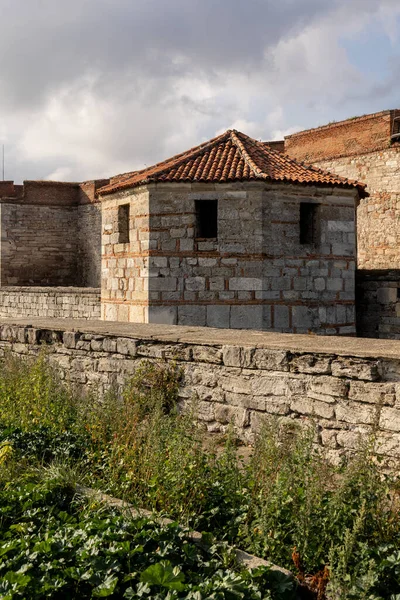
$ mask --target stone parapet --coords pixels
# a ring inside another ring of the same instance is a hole
[[[11,286],[0,288],[0,317],[35,317],[93,319],[100,319],[100,288],[48,287]]]
[[[336,338],[244,331],[234,331],[195,327],[173,327],[162,325],[111,323],[96,321],[29,319],[0,320],[0,351],[10,350],[20,356],[36,355],[44,344],[47,348],[49,359],[60,371],[63,378],[85,389],[98,388],[101,394],[114,385],[121,386],[132,375],[144,359],[178,365],[182,373],[179,397],[183,407],[196,400],[200,418],[211,432],[224,432],[230,422],[234,422],[240,436],[251,442],[266,416],[275,416],[285,422],[294,422],[302,425],[313,422],[317,429],[316,443],[325,448],[328,455],[334,461],[356,448],[361,438],[365,441],[372,432],[376,434],[376,450],[388,465],[396,465],[400,457],[400,347],[397,342],[376,340],[365,341],[353,338]]]

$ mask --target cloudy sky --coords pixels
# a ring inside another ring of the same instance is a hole
[[[258,139],[280,139],[284,134],[357,115],[400,106],[400,1],[393,0],[0,0],[0,141],[6,147],[6,178],[20,182],[25,179],[81,180],[107,176],[148,165],[195,145],[232,126]]]

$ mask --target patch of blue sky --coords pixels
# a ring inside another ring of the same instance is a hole
[[[389,35],[382,22],[378,21],[371,24],[351,38],[343,37],[339,38],[339,43],[346,51],[349,61],[359,72],[378,83],[384,81],[390,74],[392,57],[400,54],[400,41],[393,36]],[[400,28],[400,18],[395,18],[397,27]]]

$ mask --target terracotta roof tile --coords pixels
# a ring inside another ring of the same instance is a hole
[[[110,184],[97,190],[100,196],[154,182],[203,182],[224,183],[229,182],[263,180],[273,182],[299,183],[325,185],[333,185],[345,187],[357,187],[361,196],[365,195],[365,184],[346,179],[314,167],[303,164],[278,151],[274,150],[264,143],[251,138],[235,130],[228,130],[223,134],[207,142],[148,168],[113,178]]]

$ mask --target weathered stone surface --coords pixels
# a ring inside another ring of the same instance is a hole
[[[290,363],[290,370],[296,373],[325,374],[329,374],[331,371],[331,357],[324,357],[316,355],[306,354],[307,355],[294,356]]]
[[[374,404],[379,404],[393,406],[395,402],[395,394],[394,385],[390,383],[366,383],[358,381],[353,381],[350,383],[349,398],[356,401]]]
[[[117,353],[129,356],[136,356],[137,352],[137,346],[136,341],[129,338],[118,338],[117,341]]]
[[[315,377],[310,379],[307,386],[307,395],[311,398],[330,403],[336,402],[338,398],[347,398],[349,387],[349,382],[331,377],[322,376],[317,378]]]
[[[393,431],[400,432],[400,409],[394,408],[387,408],[382,408],[380,422],[382,429]]]
[[[345,377],[351,379],[357,379],[371,381],[379,380],[378,361],[363,361],[351,358],[343,358],[345,357],[336,359],[332,363],[332,375],[336,377]]]
[[[202,362],[214,364],[221,364],[223,360],[223,354],[220,349],[206,346],[194,346],[192,349],[192,355],[194,361]]]

